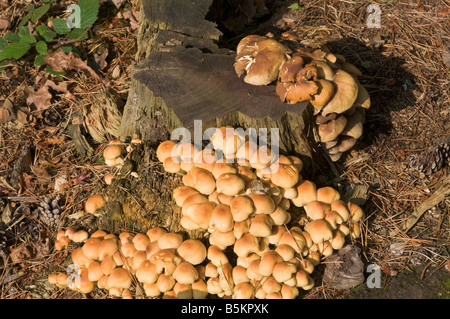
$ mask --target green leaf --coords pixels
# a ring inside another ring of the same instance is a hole
[[[44,15],[47,13],[50,8],[50,4],[46,4],[34,10],[31,17],[31,21],[35,23],[36,22]]]
[[[30,4],[25,10],[25,12],[31,12],[35,10],[35,8],[34,4]]]
[[[78,5],[80,9],[80,23],[79,28],[85,29],[89,27],[95,23],[98,17],[99,5],[99,1],[97,0],[80,0],[78,4]]]
[[[38,25],[37,27],[36,25],[36,30],[41,38],[48,42],[49,41],[53,40],[56,36],[57,35],[56,32],[49,28],[48,26],[44,25]]]
[[[6,61],[0,61],[0,72],[4,71],[4,69],[5,71],[7,67],[5,67],[8,63],[8,61],[4,60]]]
[[[66,54],[67,54],[73,50],[73,47],[69,46],[61,46],[60,49]]]
[[[36,50],[39,54],[43,56],[47,55],[47,50],[48,50],[46,42],[42,41],[38,41],[36,45]]]
[[[36,43],[36,38],[34,36],[30,35],[25,35],[21,37],[20,42],[26,43],[28,44],[32,44]]]
[[[72,31],[70,29],[67,25],[67,21],[63,19],[59,18],[56,18],[52,20],[54,30],[55,30],[57,34],[63,35],[68,34]]]
[[[6,40],[2,38],[0,38],[0,51],[4,49],[8,44]]]
[[[2,38],[5,40],[11,42],[16,42],[20,41],[20,37],[17,33],[13,33],[11,32],[7,34]]]
[[[3,49],[0,53],[0,61],[6,59],[16,59],[16,60],[20,58],[24,55],[29,51],[31,47],[30,44],[22,41],[18,41],[20,42],[15,42],[10,44]]]
[[[37,55],[34,61],[35,68],[36,67],[41,66],[46,64],[46,62],[44,60],[44,56],[39,54],[40,55]]]
[[[85,34],[85,30],[80,28],[75,28],[68,36],[69,38],[73,40],[77,39],[79,40],[83,40],[88,38],[86,32]]]
[[[21,21],[18,26],[19,29],[23,27],[24,25],[25,27],[26,22],[27,24],[30,19],[31,19],[32,13],[28,13]]]
[[[47,65],[46,72],[61,78],[67,73],[64,72],[59,72],[55,71],[51,68],[48,66]]]

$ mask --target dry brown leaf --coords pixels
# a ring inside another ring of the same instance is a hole
[[[51,80],[47,80],[44,85],[49,87],[56,91],[60,92],[65,93],[67,92],[67,88],[69,83],[69,81],[65,81],[59,82],[57,84],[53,81]]]
[[[60,48],[53,52],[49,53],[44,57],[44,61],[56,72],[64,72],[70,70],[74,70],[83,71],[88,73],[97,80],[99,77],[92,68],[91,68],[80,58],[78,54],[71,52],[65,54]]]
[[[11,119],[11,118],[10,114],[8,110],[3,108],[0,108],[0,123],[6,123],[10,121]]]
[[[135,30],[139,28],[138,18],[139,16],[139,12],[132,10],[128,10],[123,13],[123,17],[131,22],[130,23],[131,30]]]
[[[38,111],[42,111],[46,109],[51,106],[52,102],[51,104],[52,95],[48,90],[48,85],[44,85],[36,91],[33,90],[28,96],[26,100],[28,105],[34,105],[37,109]]]
[[[37,178],[39,182],[44,183],[50,182],[51,181],[51,177],[50,175],[45,168],[35,166],[31,166],[31,169]]]
[[[0,18],[0,30],[4,30],[8,28],[10,24],[9,21],[3,18]]]

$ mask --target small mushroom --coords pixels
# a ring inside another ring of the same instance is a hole
[[[103,155],[105,162],[106,166],[112,167],[117,166],[123,164],[124,160],[122,156],[123,151],[124,151],[120,141],[116,140],[112,141],[107,145],[103,151]]]
[[[98,194],[94,194],[87,199],[84,205],[85,212],[89,214],[94,214],[97,210],[101,208],[105,205],[105,201],[102,195]]]
[[[358,91],[358,85],[356,81],[352,75],[345,71],[341,69],[336,72],[333,82],[336,87],[336,91],[332,99],[328,103],[327,105],[322,108],[321,113],[325,116],[331,113],[342,113],[351,108],[355,101],[357,97]]]
[[[305,226],[305,230],[310,234],[312,240],[315,244],[324,242],[325,241],[330,240],[333,236],[333,230],[329,223],[322,219],[317,219],[310,222]]]
[[[320,141],[323,143],[336,139],[340,134],[342,134],[347,124],[347,118],[343,115],[338,115],[335,120],[332,120],[326,123],[318,125],[318,133],[320,137]]]

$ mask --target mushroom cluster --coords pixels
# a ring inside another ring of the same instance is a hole
[[[303,179],[301,174],[303,163],[299,157],[272,154],[267,146],[260,146],[239,136],[238,131],[230,127],[218,128],[211,139],[215,148],[199,150],[190,144],[167,141],[161,143],[157,150],[158,158],[164,163],[172,156],[176,156],[177,170],[169,170],[164,166],[168,172],[184,174],[182,180],[184,185],[177,187],[172,194],[175,202],[181,209],[181,226],[188,230],[202,229],[207,232],[209,241],[208,256],[209,263],[204,267],[208,293],[236,298],[296,298],[300,289],[309,290],[315,285],[310,275],[319,262],[344,246],[347,237],[358,238],[360,234],[360,221],[363,217],[363,211],[358,205],[341,200],[339,192],[331,187],[318,188],[313,182]],[[299,224],[288,228],[291,218],[290,205],[304,208],[308,222],[304,228]],[[237,264],[233,266],[224,252],[229,246],[237,257]],[[180,156],[180,147],[193,151],[190,156]],[[219,153],[224,154],[226,159],[216,157]],[[163,152],[172,155],[162,156]]]
[[[264,36],[250,35],[241,40],[237,47],[235,62],[235,70],[239,77],[245,74],[244,82],[254,85],[267,85],[276,81],[276,92],[282,101],[291,104],[307,101],[313,106],[316,126],[321,145],[333,162],[339,160],[343,153],[351,149],[362,134],[365,117],[365,111],[371,106],[370,97],[367,91],[357,78],[362,75],[361,71],[339,54],[334,54],[325,46],[318,48],[295,47],[291,49],[275,40]]]
[[[95,287],[108,290],[109,295],[116,297],[131,298],[138,283],[147,297],[184,298],[204,299],[208,294],[204,273],[204,266],[201,265],[207,256],[207,250],[205,246],[200,240],[192,239],[183,240],[182,234],[168,232],[160,227],[155,227],[144,233],[133,234],[128,232],[123,232],[118,236],[99,230],[93,233],[90,237],[78,238],[76,234],[83,231],[75,231],[69,227],[66,231],[61,231],[60,237],[73,238],[84,245],[73,250],[71,256],[73,264],[77,266],[79,270],[77,274],[54,273],[49,275],[48,281],[61,287],[66,287],[84,293],[90,293]]]

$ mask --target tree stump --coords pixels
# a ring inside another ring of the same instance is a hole
[[[187,1],[183,0],[142,0],[141,15],[141,25],[138,37],[137,65],[133,68],[128,99],[124,109],[119,136],[122,141],[139,138],[147,142],[131,157],[140,163],[133,169],[139,174],[141,181],[134,184],[136,189],[129,188],[125,192],[121,189],[109,194],[109,198],[127,205],[120,214],[126,214],[126,210],[135,212],[127,217],[139,215],[160,216],[149,223],[155,226],[161,226],[179,230],[177,225],[178,211],[174,203],[160,203],[171,199],[170,193],[174,185],[181,184],[181,179],[173,176],[167,184],[168,174],[164,173],[155,156],[154,150],[160,142],[170,138],[170,133],[177,128],[186,128],[194,134],[194,120],[202,120],[202,129],[230,125],[236,127],[260,129],[279,129],[279,144],[280,152],[301,157],[305,165],[306,178],[310,178],[318,168],[324,171],[329,170],[328,164],[317,147],[317,135],[314,130],[313,109],[307,102],[290,105],[283,103],[276,94],[274,84],[265,86],[254,86],[247,84],[235,74],[234,67],[235,52],[218,46],[217,42],[221,35],[214,22],[204,20],[214,0]],[[118,228],[117,223],[124,223],[123,218],[113,218]],[[140,224],[136,229],[141,228],[145,231],[149,226]],[[153,214],[147,210],[154,210],[159,214]],[[153,203],[159,199],[159,203]]]

